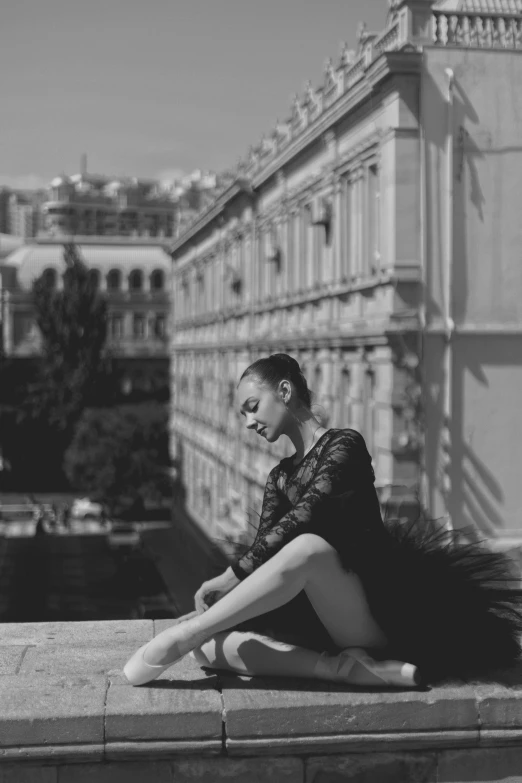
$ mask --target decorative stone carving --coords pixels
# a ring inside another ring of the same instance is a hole
[[[341,80],[338,73],[334,67],[331,58],[326,61],[324,69],[323,96],[325,106],[327,106],[334,102],[341,93],[340,86],[341,88]]]
[[[353,49],[350,49],[347,43],[344,43],[342,47],[340,58],[340,63],[341,67],[350,67],[354,63],[357,58],[356,53]]]
[[[522,49],[522,0],[471,0],[442,0],[433,6],[433,24],[435,43],[444,46],[452,46],[515,49]]]
[[[308,114],[308,119],[313,119],[321,113],[323,108],[323,102],[322,87],[315,90],[310,80],[308,81],[305,88],[305,92],[303,104],[306,106]]]
[[[291,116],[291,125],[292,135],[295,136],[308,125],[308,111],[306,106],[302,104],[301,100],[298,94],[296,94],[293,101]]]

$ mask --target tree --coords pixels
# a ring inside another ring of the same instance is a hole
[[[105,502],[114,510],[126,505],[142,505],[147,501],[157,501],[170,493],[168,435],[168,415],[166,406],[155,402],[111,408],[87,409],[79,420],[73,440],[65,455],[64,468],[71,485],[97,499]]]
[[[96,282],[81,258],[77,248],[72,242],[64,245],[64,259],[66,267],[63,277],[63,289],[56,289],[51,279],[44,273],[33,284],[33,299],[36,321],[42,336],[42,353],[41,376],[31,396],[32,413],[38,418],[44,416],[50,426],[69,435],[82,412],[90,402],[102,375],[103,352],[107,334],[107,306],[105,298],[99,293]]]
[[[33,284],[32,295],[36,321],[42,337],[42,353],[28,369],[26,382],[20,385],[24,373],[14,373],[7,363],[0,375],[0,381],[11,378],[20,390],[15,399],[5,393],[0,400],[0,447],[12,470],[3,480],[14,488],[27,490],[66,489],[66,483],[62,466],[64,454],[73,437],[75,425],[86,406],[100,400],[110,384],[105,371],[103,354],[106,337],[106,303],[75,245],[64,244],[65,269],[62,289],[56,289],[53,277],[45,272]],[[14,388],[11,381],[4,388]]]

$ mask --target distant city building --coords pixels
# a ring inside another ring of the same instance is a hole
[[[126,178],[116,179],[101,175],[82,173],[70,177],[62,176],[53,179],[49,187],[47,200],[42,206],[42,230],[45,235],[57,237],[67,235],[94,236],[114,236],[164,238],[174,236],[176,204],[170,196],[162,191],[157,181]]]
[[[58,237],[63,235],[171,238],[175,236],[177,224],[184,221],[186,213],[191,214],[202,207],[205,193],[215,191],[217,176],[199,171],[170,183],[128,177],[114,178],[103,175],[91,174],[84,171],[69,177],[60,176],[53,179],[47,193],[47,198],[42,207],[41,234]]]
[[[167,343],[169,308],[168,284],[171,259],[160,244],[142,240],[112,240],[84,237],[77,242],[81,256],[108,302],[108,333],[107,348],[111,356],[123,363],[127,371],[125,383],[132,385],[137,374],[142,377],[140,383],[147,383],[147,367],[154,374],[162,376],[162,382],[167,385],[169,357]],[[2,342],[4,355],[12,359],[29,359],[38,356],[41,349],[41,337],[35,321],[31,298],[31,287],[35,279],[44,273],[57,288],[61,285],[61,276],[66,267],[63,258],[63,243],[55,239],[39,238],[16,249],[0,262],[0,273],[2,280]]]
[[[9,196],[11,195],[11,191],[7,188],[3,187],[0,190],[0,234],[9,234],[8,206],[9,200]]]
[[[211,200],[226,176],[198,170],[168,182],[130,177],[117,178],[87,173],[85,158],[82,158],[82,172],[69,177],[65,175],[54,178],[46,190],[24,191],[0,188],[0,233],[10,234],[27,239],[37,236],[43,237],[86,236],[168,239],[177,236],[185,224]]]
[[[29,239],[37,235],[40,229],[41,203],[45,196],[43,191],[15,191],[4,187],[0,192],[0,232],[25,239]]]
[[[255,527],[267,474],[275,462],[292,451],[290,444],[270,444],[246,430],[233,401],[237,380],[250,362],[272,352],[288,351],[298,359],[331,427],[354,427],[363,433],[373,460],[381,498],[394,514],[409,516],[422,506],[428,515],[458,527],[469,525],[504,546],[522,541],[520,502],[522,354],[522,283],[520,209],[522,194],[522,0],[390,0],[387,26],[379,33],[360,28],[358,51],[343,50],[338,62],[327,61],[322,84],[296,97],[289,117],[258,143],[209,204],[184,225],[173,245],[171,449],[184,490],[179,511],[217,541],[248,539]]]

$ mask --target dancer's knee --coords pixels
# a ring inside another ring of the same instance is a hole
[[[288,543],[281,551],[286,557],[286,562],[290,567],[295,566],[308,565],[325,559],[337,555],[336,550],[326,541],[321,537],[312,533],[305,533],[298,536]]]

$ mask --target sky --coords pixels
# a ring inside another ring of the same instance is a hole
[[[88,171],[117,176],[152,177],[167,181],[198,168],[217,171],[233,167],[261,137],[289,115],[292,98],[309,80],[320,85],[326,58],[337,60],[343,41],[355,49],[358,24],[364,20],[372,31],[385,27],[388,0],[4,0],[0,30],[0,185],[25,188],[46,186],[54,176],[79,172],[82,152],[87,154]]]

